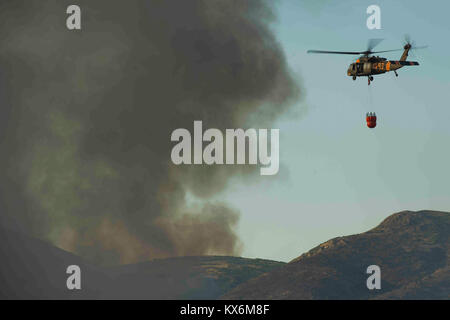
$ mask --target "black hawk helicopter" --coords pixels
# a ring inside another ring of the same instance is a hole
[[[410,41],[409,36],[405,36],[406,43],[402,49],[386,50],[373,52],[373,48],[379,44],[384,39],[370,39],[368,42],[368,46],[366,51],[357,52],[341,51],[308,50],[307,53],[334,54],[363,55],[357,59],[355,63],[351,63],[347,71],[347,75],[352,77],[355,81],[357,77],[368,76],[368,86],[374,80],[373,75],[382,74],[392,71],[398,76],[397,70],[405,66],[410,66],[419,65],[419,63],[415,61],[407,61],[408,54],[411,49],[417,49],[426,48],[427,46],[416,47]],[[382,57],[372,55],[376,53],[381,53],[397,51],[400,51],[404,50],[402,55],[399,60],[388,60]]]

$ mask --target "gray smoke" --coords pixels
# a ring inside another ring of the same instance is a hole
[[[239,254],[241,245],[234,231],[240,214],[225,204],[210,199],[225,189],[233,176],[251,176],[257,167],[248,166],[174,166],[170,159],[171,148],[170,133],[177,128],[192,128],[194,120],[202,120],[205,128],[267,127],[297,99],[299,90],[289,73],[283,53],[269,26],[274,19],[270,1],[215,0],[165,1],[76,1],[82,11],[82,31],[69,31],[66,27],[66,8],[72,1],[0,1],[0,196],[1,222],[18,225],[29,234],[47,239],[58,246],[103,264],[124,263],[176,255]],[[203,200],[201,205],[191,206],[185,201],[190,194]]]

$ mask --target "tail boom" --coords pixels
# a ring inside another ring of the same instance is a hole
[[[389,61],[390,67],[390,69],[394,69],[395,67],[408,66],[415,66],[420,64],[416,61],[405,61],[395,60],[391,60]]]

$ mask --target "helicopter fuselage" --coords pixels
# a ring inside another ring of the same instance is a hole
[[[399,69],[403,67],[403,64],[399,61],[387,60],[386,58],[376,57],[365,57],[363,56],[356,60],[356,62],[351,64],[350,65],[347,71],[347,75],[352,77],[369,76],[378,74],[382,74],[390,71],[394,71]]]

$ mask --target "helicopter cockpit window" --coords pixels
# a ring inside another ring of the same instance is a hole
[[[352,69],[354,72],[355,68],[355,64],[352,64]]]
[[[357,63],[357,70],[358,72],[362,72],[362,63]]]

